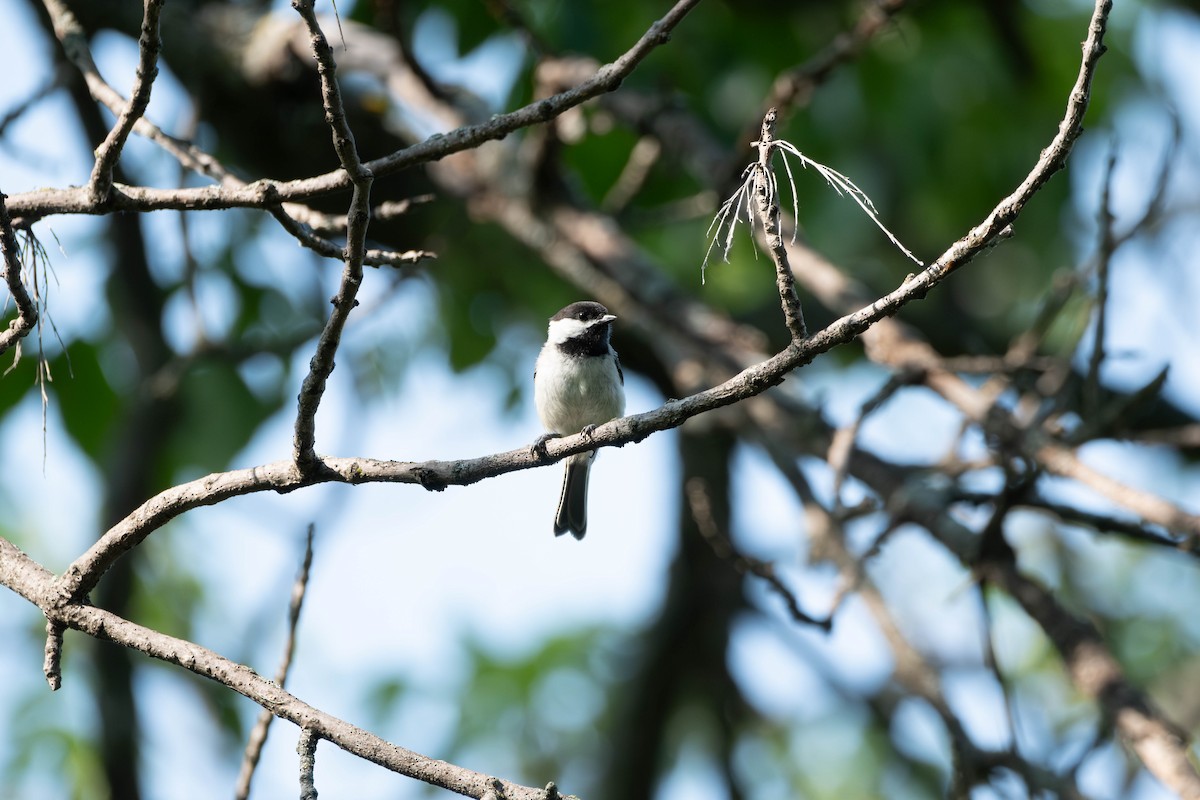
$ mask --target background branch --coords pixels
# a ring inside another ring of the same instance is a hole
[[[1136,753],[1149,770],[1181,798],[1200,798],[1200,775],[1190,761],[1187,736],[1166,720],[1141,691],[1128,681],[1120,665],[1109,651],[1102,638],[1092,625],[1067,613],[1044,588],[1020,574],[1010,558],[992,558],[980,564],[981,574],[1013,596],[1028,614],[1039,623],[1060,653],[1074,684],[1103,707],[1107,719],[1112,720],[1123,739]]]

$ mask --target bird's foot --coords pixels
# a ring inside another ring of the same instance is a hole
[[[547,449],[546,444],[550,439],[561,438],[562,434],[550,432],[540,435],[531,446],[531,454],[536,458],[543,459],[548,459],[549,455]]]

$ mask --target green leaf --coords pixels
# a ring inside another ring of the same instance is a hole
[[[59,407],[64,426],[68,434],[94,463],[100,464],[110,443],[123,401],[111,383],[105,369],[105,361],[101,347],[80,339],[70,344],[65,352],[50,361],[50,369],[53,380],[50,386]]]
[[[260,424],[278,408],[278,403],[259,400],[231,364],[218,361],[205,361],[197,364],[186,372],[178,389],[182,416],[173,428],[164,466],[169,476],[175,476],[182,470],[208,472],[224,469],[232,457],[246,445]]]

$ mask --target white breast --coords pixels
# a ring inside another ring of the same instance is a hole
[[[547,344],[539,356],[536,367],[535,400],[539,418],[548,432],[570,435],[589,425],[598,425],[623,415],[625,402],[623,387],[613,358],[579,358],[565,357],[557,351],[555,344]]]

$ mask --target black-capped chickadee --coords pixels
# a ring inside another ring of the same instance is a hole
[[[600,303],[587,301],[571,303],[549,319],[547,340],[537,359],[534,380],[535,401],[539,417],[548,433],[539,439],[534,449],[544,447],[545,439],[582,432],[587,434],[598,425],[623,415],[625,403],[622,372],[617,354],[610,344],[613,316]],[[586,502],[589,469],[596,454],[594,450],[570,456],[565,460],[565,473],[554,525],[555,536],[569,531],[576,539],[583,539],[587,529]]]

